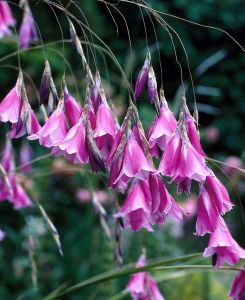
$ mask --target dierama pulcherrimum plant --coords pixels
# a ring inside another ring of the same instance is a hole
[[[116,205],[117,209],[114,216],[119,226],[137,231],[143,228],[152,232],[156,225],[164,224],[169,217],[181,222],[188,213],[168,191],[167,184],[177,183],[177,194],[190,194],[193,181],[199,188],[195,234],[199,236],[210,235],[209,243],[204,251],[203,256],[212,256],[213,266],[219,268],[225,263],[232,265],[238,263],[241,258],[245,258],[245,251],[233,238],[223,218],[233,207],[226,188],[207,165],[207,156],[202,149],[197,124],[187,106],[185,95],[182,96],[178,120],[169,107],[162,88],[159,93],[155,74],[151,60],[151,53],[147,53],[146,58],[137,78],[134,91],[129,97],[129,105],[124,119],[121,125],[119,123],[105,93],[99,71],[93,75],[85,56],[79,39],[72,21],[68,19],[73,44],[81,59],[87,78],[87,85],[83,107],[69,92],[64,77],[61,86],[60,97],[53,80],[50,64],[46,59],[39,91],[39,103],[46,114],[44,120],[39,122],[29,103],[22,71],[20,70],[16,84],[3,99],[0,104],[0,121],[11,124],[1,161],[0,200],[8,199],[17,209],[31,205],[31,200],[14,174],[15,165],[10,139],[16,139],[26,135],[29,140],[38,140],[41,145],[49,149],[54,156],[63,156],[72,163],[81,165],[90,164],[93,173],[101,171],[108,174],[108,186],[126,195],[124,202]],[[164,300],[153,278],[146,272],[141,272],[132,276],[127,288],[133,299]],[[19,33],[19,46],[24,49],[29,47],[30,42],[38,40],[37,29],[27,0],[21,2],[24,14]],[[146,135],[143,128],[136,105],[147,88],[149,102],[153,105],[156,115]],[[0,36],[10,34],[9,27],[15,23],[9,7],[4,0],[0,5]],[[240,271],[234,282],[229,295],[235,299],[241,299],[244,295],[244,271]],[[137,267],[145,266],[145,257],[141,256]],[[102,216],[105,216],[103,208],[97,205]]]

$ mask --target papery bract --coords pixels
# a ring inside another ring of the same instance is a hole
[[[230,290],[228,296],[232,298],[234,300],[244,300],[245,294],[245,265],[242,270],[238,272],[233,282]]]
[[[212,233],[211,232],[209,243],[203,254],[204,257],[212,256],[213,258],[213,263],[216,268],[222,266],[225,262],[231,265],[233,265],[239,262],[240,258],[245,258],[245,250],[239,246],[237,242],[235,241],[231,235],[229,230],[224,221],[222,219],[221,224],[221,226],[218,226],[216,230]]]
[[[15,19],[13,18],[11,10],[7,2],[8,1],[0,1],[0,38],[7,36],[11,34],[11,29],[10,31],[9,27],[14,25],[15,23]]]

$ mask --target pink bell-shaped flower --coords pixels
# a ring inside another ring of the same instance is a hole
[[[206,178],[205,185],[210,197],[215,204],[220,214],[222,214],[222,215],[231,210],[234,205],[232,203],[230,199],[227,191],[223,184],[217,179],[217,177],[212,174],[211,176],[207,176]]]
[[[150,221],[151,203],[151,197],[149,189],[147,185],[144,181],[136,180],[133,184],[129,192],[123,205],[115,216],[117,218],[122,218],[124,221],[124,227],[131,227],[135,231],[137,231],[144,227],[149,231],[152,231],[149,221]]]
[[[69,123],[71,127],[75,125],[78,121],[83,111],[83,109],[75,99],[70,95],[66,85],[64,87],[64,102],[65,112],[68,119]]]
[[[230,290],[228,296],[234,300],[244,300],[245,294],[245,267],[244,265],[243,270],[239,271],[235,278],[233,282]]]
[[[0,1],[0,38],[7,36],[11,34],[9,27],[14,25],[15,23],[15,19],[13,18],[11,10],[7,2],[8,1]]]
[[[211,233],[215,231],[216,230],[218,225],[220,226],[220,215],[216,205],[212,198],[211,199],[207,191],[203,185],[200,190],[198,200],[197,218],[196,227],[196,233],[201,236],[205,235],[207,233]]]
[[[165,99],[161,99],[159,115],[155,118],[149,130],[148,135],[148,139],[150,148],[153,148],[156,144],[162,151],[165,149],[166,145],[171,138],[176,128],[177,124],[177,122],[173,114],[169,108]]]
[[[71,159],[75,162],[77,161],[81,163],[88,163],[89,159],[87,146],[86,137],[86,130],[85,117],[86,116],[82,115],[77,123],[70,129],[61,143],[59,143],[59,148],[64,151],[69,155],[73,155],[75,156]]]
[[[239,262],[240,258],[245,258],[245,250],[239,246],[237,242],[232,237],[228,228],[223,219],[221,219],[221,226],[218,226],[216,230],[212,234],[211,232],[209,243],[203,254],[204,257],[212,256],[213,260],[213,265],[217,268],[223,265],[225,262],[231,265],[233,265]]]
[[[144,180],[150,172],[154,172],[155,170],[150,164],[138,143],[137,142],[134,135],[131,133],[127,141],[124,149],[122,165],[120,171],[117,178],[115,179],[114,184],[115,184],[124,176],[131,178],[135,177]]]
[[[182,208],[180,208],[171,195],[170,195],[161,179],[158,175],[150,175],[149,178],[149,185],[152,199],[151,218],[151,223],[152,225],[156,224],[160,224],[164,223],[164,222],[168,216],[170,216],[178,220],[182,220],[183,218],[183,214],[187,214],[186,213]]]
[[[157,284],[150,274],[146,272],[139,272],[137,273],[132,275],[126,289],[130,294],[133,300],[164,300],[163,296],[162,296],[160,291],[158,288]],[[142,254],[139,259],[138,263],[135,266],[139,268],[145,266],[145,256],[146,255]]]
[[[175,180],[179,183],[185,180],[190,178],[189,185],[192,179],[201,182],[203,182],[210,173],[207,168],[204,160],[190,143],[188,139],[182,136],[182,135],[178,127],[171,139],[166,146],[162,159],[159,166],[158,173],[161,173],[165,176],[170,176],[174,180]],[[185,189],[188,193],[190,187],[186,186]],[[185,181],[185,186],[187,182]]]
[[[61,99],[57,107],[54,111],[40,130],[35,134],[29,137],[30,140],[35,139],[39,139],[40,144],[48,148],[58,146],[64,139],[68,131],[68,127],[67,125],[66,118],[64,110],[64,103],[62,99]]]
[[[0,104],[0,121],[5,122],[17,123],[19,119],[20,114],[22,105],[22,99],[21,90],[23,82],[23,76],[21,71],[15,86],[14,87],[5,97]]]

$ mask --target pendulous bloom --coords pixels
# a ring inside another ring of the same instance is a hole
[[[127,138],[124,143],[123,149],[119,151],[119,154],[115,153],[112,162],[110,170],[109,186],[113,187],[123,182],[128,182],[131,178],[135,177],[139,179],[144,180],[148,176],[150,172],[154,172],[155,170],[151,165],[145,155],[143,151],[137,141],[133,132],[129,130],[130,131],[127,136]],[[115,151],[114,147],[112,145],[112,151]],[[118,149],[120,148],[120,142]]]
[[[210,173],[205,164],[204,158],[199,154],[191,144],[188,138],[185,133],[185,129],[181,124],[176,128],[175,132],[165,148],[162,159],[159,166],[158,173],[162,173],[164,176],[168,176],[178,183],[179,186],[178,189],[179,192],[185,191],[188,193],[190,192],[191,180],[195,180],[201,182],[203,182]]]
[[[21,71],[19,74],[19,76],[15,86],[14,87],[5,97],[0,104],[0,121],[5,122],[17,123],[18,122],[22,106],[22,91],[21,93],[23,82],[23,76]]]
[[[82,163],[88,163],[89,159],[87,146],[86,137],[86,130],[85,117],[83,113],[82,115],[77,123],[69,130],[61,143],[59,143],[59,148],[63,151],[65,151],[68,155],[68,159],[72,160],[75,163],[79,162]]]
[[[160,110],[159,114],[154,120],[149,130],[148,135],[149,147],[152,148],[156,145],[160,148],[163,152],[166,146],[166,145],[171,138],[176,128],[177,124],[177,122],[172,112],[168,107],[167,101],[166,101],[164,97],[161,97],[160,106]]]
[[[126,289],[130,294],[133,300],[164,300],[163,296],[162,296],[160,291],[158,288],[157,284],[150,274],[146,272],[139,272],[137,273],[132,275]],[[146,255],[142,254],[139,259],[136,265],[139,268],[145,266],[145,256]]]
[[[24,49],[28,48],[31,41],[38,41],[39,39],[36,27],[35,22],[32,15],[31,11],[28,4],[26,5],[25,5],[23,18],[20,29],[19,34],[19,47],[23,49]]]
[[[225,262],[231,265],[233,265],[239,262],[240,258],[245,258],[245,250],[241,247],[238,244],[232,237],[228,228],[223,219],[221,219],[221,225],[217,227],[217,229],[212,233],[211,233],[209,242],[208,246],[204,251],[203,256],[205,257],[212,256],[213,260],[213,264],[217,269],[225,263]]]
[[[122,206],[119,211],[115,216],[117,218],[122,218],[124,222],[124,227],[131,227],[135,231],[137,231],[144,227],[149,231],[153,231],[150,224],[151,202],[151,197],[149,189],[146,182],[139,180],[135,180]]]
[[[37,133],[32,135],[27,138],[31,140],[38,139],[39,139],[39,143],[44,146],[49,148],[58,146],[63,140],[65,137],[68,131],[68,127],[67,125],[66,118],[64,110],[64,101],[62,98],[59,102],[57,107],[51,115],[43,126]]]
[[[75,125],[78,121],[83,111],[83,109],[79,104],[70,94],[65,84],[64,89],[64,102],[65,112],[68,119],[69,123],[71,127]]]
[[[151,64],[151,60],[150,53],[147,53],[147,55],[143,66],[141,70],[138,75],[135,87],[134,96],[136,100],[140,97],[146,85],[147,79],[148,79],[148,75]]]
[[[243,270],[239,271],[235,278],[233,282],[230,290],[228,296],[234,300],[244,300],[245,298],[245,267],[244,265]]]
[[[7,36],[11,34],[11,30],[8,28],[15,24],[15,19],[13,18],[11,10],[7,2],[8,1],[0,1],[0,38]]]

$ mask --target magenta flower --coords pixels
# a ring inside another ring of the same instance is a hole
[[[26,173],[26,174],[30,173],[32,169],[31,164],[27,164],[31,161],[33,153],[31,148],[30,143],[24,142],[21,147],[20,150],[20,164],[24,166],[20,169],[22,173]]]
[[[149,130],[148,135],[148,139],[150,148],[153,148],[156,144],[162,151],[165,149],[166,145],[175,131],[177,124],[177,122],[173,114],[169,108],[168,107],[166,100],[165,99],[161,101],[160,107],[160,111],[159,116],[156,116]]]
[[[234,300],[244,300],[245,294],[245,266],[244,266],[242,271],[239,271],[235,278],[233,282],[230,290],[228,296]]]
[[[144,181],[136,180],[133,184],[129,192],[123,205],[115,216],[117,218],[122,218],[124,222],[124,227],[131,227],[135,231],[137,231],[144,227],[149,231],[153,231],[149,222],[150,221],[151,205],[151,198],[149,189],[147,185]]]
[[[0,104],[0,121],[5,122],[17,123],[19,119],[20,114],[22,105],[22,101],[21,90],[23,82],[23,76],[21,72],[20,73],[18,79],[15,86],[5,97]]]
[[[224,214],[232,209],[233,205],[230,199],[227,191],[223,184],[218,180],[216,176],[212,175],[213,176],[207,176],[206,179],[205,183],[207,191],[210,197],[215,204],[220,214]]]
[[[223,170],[228,174],[226,175],[233,176],[235,175],[240,171],[236,170],[240,168],[240,169],[244,168],[244,165],[242,161],[239,157],[234,156],[230,156],[225,159],[223,167],[222,166]]]
[[[19,44],[20,48],[24,49],[28,48],[29,45],[31,41],[38,41],[39,39],[36,27],[35,22],[32,15],[31,11],[28,5],[25,5],[25,9],[23,18],[20,29],[19,34]]]
[[[237,242],[233,239],[227,226],[223,220],[221,220],[221,226],[218,226],[216,230],[211,234],[208,246],[205,250],[203,254],[204,257],[212,256],[213,260],[213,265],[217,268],[224,264],[225,262],[231,265],[233,265],[239,262],[240,258],[245,258],[245,250],[239,246]]]
[[[64,151],[69,155],[74,155],[71,157],[73,162],[88,163],[89,159],[87,146],[86,137],[86,129],[85,118],[84,113],[80,118],[79,120],[68,132],[61,143],[59,143],[59,148]]]
[[[18,122],[13,124],[11,130],[8,134],[10,138],[18,138],[26,134],[29,136],[35,135],[41,128],[41,127],[34,113],[29,104],[30,103],[23,103],[21,110],[21,111]]]
[[[15,177],[15,176],[10,175],[10,179],[11,185],[13,191],[13,195],[8,197],[9,202],[13,203],[15,209],[19,209],[24,208],[33,204],[31,200],[25,191],[20,183],[18,183]]]
[[[13,149],[12,148],[12,144],[10,140],[8,139],[6,139],[6,142],[2,153],[1,164],[4,169],[7,173],[11,171],[15,168],[14,153]]]
[[[75,125],[78,121],[83,111],[83,109],[75,99],[70,95],[66,86],[64,88],[64,100],[65,112],[68,119],[69,123],[71,127]]]
[[[148,74],[148,94],[149,100],[151,104],[156,104],[157,102],[158,97],[157,90],[157,83],[154,71],[152,65],[149,69]]]
[[[117,158],[115,157],[111,167],[110,173],[109,186],[113,187],[119,182],[127,178],[131,178],[135,177],[139,179],[144,180],[150,172],[154,172],[155,171],[148,161],[143,152],[143,151],[137,142],[134,133],[130,132],[125,145],[124,149]]]
[[[141,70],[138,75],[135,87],[134,96],[136,100],[140,97],[146,85],[146,81],[147,83],[149,68],[150,70],[151,60],[150,53],[148,53],[145,60],[144,64]]]
[[[11,34],[9,27],[14,25],[15,23],[15,19],[13,18],[11,10],[9,6],[6,1],[0,1],[0,38],[7,36]]]
[[[185,118],[185,123],[187,131],[188,139],[189,137],[190,142],[195,149],[200,155],[204,157],[206,156],[201,146],[199,132],[198,134],[197,128],[195,122],[188,109],[185,110],[185,115],[184,120]]]
[[[160,224],[164,223],[168,215],[178,220],[182,220],[183,218],[183,214],[187,214],[186,213],[182,208],[180,208],[171,195],[170,195],[161,179],[158,175],[150,175],[149,178],[149,186],[151,194],[152,201],[151,214],[151,223],[152,225],[156,224]]]
[[[97,113],[99,106],[100,105],[102,100],[101,95],[101,91],[102,87],[101,84],[101,80],[100,75],[98,70],[95,75],[95,82],[92,87],[91,90],[91,96],[90,96],[94,109],[95,113]]]
[[[184,190],[189,193],[190,190],[191,180],[195,180],[201,182],[205,180],[205,179],[210,173],[207,168],[204,160],[190,143],[187,138],[183,137],[178,127],[175,132],[168,144],[167,144],[157,173],[161,173],[166,176],[169,176],[179,184],[181,184],[178,191],[182,191]]]
[[[131,277],[126,289],[130,294],[133,300],[164,300],[164,299],[159,290],[157,284],[150,274],[146,272],[138,272],[140,273],[133,274]],[[141,255],[136,265],[139,268],[145,266],[145,254]]]
[[[35,134],[29,137],[30,140],[37,139],[39,139],[40,144],[48,148],[58,146],[64,139],[68,131],[68,127],[66,121],[66,117],[64,111],[64,103],[61,99],[57,107],[54,111],[41,129]]]
[[[220,215],[216,205],[214,201],[210,196],[204,186],[203,185],[200,189],[198,200],[197,220],[196,225],[196,233],[201,236],[205,235],[207,233],[212,233],[216,230],[218,225],[220,225]]]
[[[96,127],[94,132],[94,136],[98,147],[101,152],[102,157],[105,161],[107,159],[113,142],[113,138],[114,138],[117,132],[115,121],[113,117],[112,112],[107,103],[101,103],[97,111],[96,118]]]

